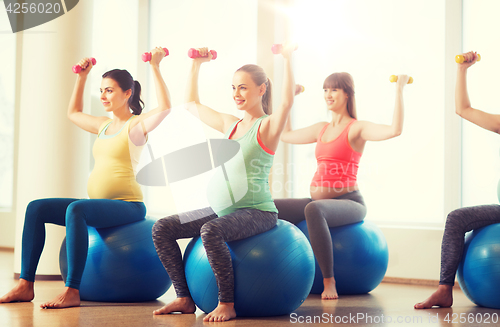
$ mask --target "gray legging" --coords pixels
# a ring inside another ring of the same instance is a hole
[[[312,248],[321,270],[324,278],[329,278],[334,276],[333,267],[333,246],[329,228],[350,224],[362,221],[366,214],[366,207],[359,191],[354,191],[333,199],[317,200],[313,200],[308,198],[298,199],[276,199],[274,200],[279,212],[279,219],[286,220],[294,224],[298,224],[302,220],[306,219]]]
[[[188,238],[200,235],[210,264],[214,272],[219,290],[219,302],[234,302],[234,277],[230,252],[225,242],[243,239],[266,231],[274,227],[277,222],[277,213],[254,209],[241,209],[227,215],[218,218],[211,208],[205,208],[183,214],[183,221],[190,221],[182,224],[178,215],[169,216],[158,220],[153,227],[153,238],[157,253],[172,281],[177,297],[191,297],[186,281],[181,252],[176,239]]]
[[[462,257],[464,245],[464,236],[466,232],[489,225],[496,223],[500,223],[500,205],[482,205],[478,206],[461,208],[453,211],[448,215],[442,240],[441,257],[441,271],[439,284],[446,285],[454,285],[455,276]]]

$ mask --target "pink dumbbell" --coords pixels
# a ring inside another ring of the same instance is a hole
[[[188,54],[189,58],[193,59],[201,57],[199,52],[197,49],[191,48],[188,50]],[[210,50],[210,52],[212,55],[212,60],[215,60],[217,57],[217,52],[214,50]]]
[[[282,44],[273,44],[271,48],[271,49],[274,55],[275,54],[279,54],[281,53],[283,48]],[[298,46],[299,45],[295,44],[294,51],[297,50]]]
[[[151,60],[151,52],[147,52],[143,54],[142,55],[142,60],[145,62],[147,62]],[[167,48],[163,48],[163,49],[165,52],[165,57],[169,55],[169,52]]]
[[[72,71],[77,74],[81,72],[82,68],[80,65],[75,65],[72,67]],[[92,65],[96,65],[96,59],[94,58],[90,58],[92,63]]]

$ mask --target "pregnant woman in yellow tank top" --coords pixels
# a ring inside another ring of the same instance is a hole
[[[88,247],[88,237],[87,226],[105,228],[135,222],[145,218],[146,209],[142,201],[142,193],[139,185],[135,179],[135,169],[148,132],[152,131],[170,111],[171,104],[168,90],[160,72],[159,65],[164,55],[164,49],[157,48],[152,51],[151,65],[159,106],[142,115],[143,103],[140,98],[141,86],[126,70],[111,70],[103,75],[100,99],[106,112],[114,114],[112,120],[105,116],[97,117],[83,113],[83,95],[87,77],[93,66],[88,57],[78,62],[82,69],[78,75],[68,110],[68,118],[79,127],[98,136],[93,147],[95,165],[88,181],[88,191],[89,199],[53,198],[32,201],[27,207],[22,241],[22,258],[20,279],[15,287],[0,299],[0,303],[21,301],[28,302],[34,298],[34,281],[36,269],[45,242],[45,223],[66,226],[66,235],[68,271],[65,290],[52,300],[41,305],[44,308],[60,308],[80,306],[79,286],[86,262]]]

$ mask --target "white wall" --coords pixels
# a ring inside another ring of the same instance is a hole
[[[20,79],[15,77],[20,73],[21,65],[20,60],[10,61],[22,47],[22,36],[12,34],[7,14],[3,9],[4,5],[3,1],[0,1],[0,36],[0,58],[11,63],[10,65],[3,65],[0,69],[0,106],[7,106],[1,110],[5,110],[5,115],[10,118],[13,111],[14,123],[10,122],[10,119],[5,119],[3,115],[0,124],[0,135],[4,137],[3,142],[10,142],[13,135],[15,144],[16,139],[16,128],[19,115],[19,107],[13,107],[18,104],[19,94],[19,85]],[[13,184],[14,177],[16,170],[16,162],[12,155],[11,148],[15,149],[14,144],[8,144],[0,143],[1,152],[0,157],[2,162],[0,165],[2,172],[0,172],[0,207],[0,247],[13,248],[15,236],[14,229],[15,231],[15,188]]]
[[[439,280],[441,240],[443,233],[443,229],[428,229],[414,228],[410,229],[397,227],[383,227],[382,225],[381,229],[387,241],[389,252],[389,262],[386,277],[391,277],[407,279]]]
[[[75,79],[71,69],[74,64],[91,45],[90,38],[84,27],[91,23],[92,3],[83,2],[62,17],[24,32],[23,39],[22,64],[19,109],[20,113],[18,130],[19,137],[17,145],[18,151],[16,182],[16,217],[15,272],[20,273],[20,261],[22,233],[26,208],[31,200],[45,198],[82,198],[86,196],[86,186],[87,176],[84,172],[88,171],[88,158],[87,153],[89,146],[87,134],[69,121],[66,114]],[[59,249],[66,232],[63,227],[48,224],[45,245],[36,274],[47,275],[59,275]],[[89,98],[84,98],[84,111],[88,112]]]

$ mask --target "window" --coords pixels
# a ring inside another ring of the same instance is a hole
[[[239,115],[235,108],[232,98],[232,77],[237,68],[249,63],[257,63],[257,1],[218,1],[216,6],[211,2],[202,0],[176,1],[150,0],[149,47],[160,46],[169,48],[170,54],[162,63],[161,69],[172,98],[173,111],[155,131],[150,134],[150,143],[157,158],[155,140],[170,141],[175,148],[188,139],[222,138],[222,134],[206,128],[200,135],[201,124],[181,107],[184,102],[186,80],[191,61],[187,55],[188,49],[206,46],[217,51],[219,57],[210,63],[204,64],[201,70],[199,82],[199,91],[201,102],[218,111]],[[197,208],[198,204],[192,200],[198,197],[192,192],[200,190],[199,197],[205,196],[206,189],[197,187],[193,179],[182,181],[186,187],[178,185],[167,187],[145,187],[145,194],[148,213],[155,215],[171,214]],[[148,108],[154,108],[157,102],[152,79],[149,79]],[[176,192],[186,192],[185,200],[193,201],[191,209],[188,203],[180,203],[171,195]],[[188,183],[194,185],[189,193]]]
[[[92,37],[92,49],[89,49],[87,56],[97,58],[97,63],[89,77],[90,82],[86,87],[91,89],[92,101],[92,114],[102,116],[105,112],[99,100],[100,95],[99,91],[103,73],[116,68],[128,70],[135,79],[138,79],[137,74],[137,67],[139,52],[137,48],[138,40],[138,4],[139,0],[118,0],[102,1],[94,0],[94,5]]]
[[[500,72],[500,66],[495,58],[500,51],[500,45],[496,40],[496,31],[500,30],[500,22],[495,14],[500,11],[500,2],[493,0],[474,1],[464,0],[464,6],[463,51],[476,51],[482,55],[482,59],[468,70],[467,78],[469,95],[472,107],[494,114],[500,114],[500,102],[497,95],[500,84],[497,77]],[[462,155],[462,188],[463,206],[469,206],[485,204],[497,204],[499,200],[497,196],[497,186],[500,176],[500,148],[499,135],[485,130],[463,119],[462,124],[463,128],[462,137],[463,146]]]
[[[134,79],[140,80],[142,86],[144,86],[138,75],[138,67],[137,67],[139,52],[138,48],[139,28],[139,0],[116,0],[102,1],[94,0],[93,13],[92,47],[85,56],[97,58],[97,64],[89,75],[86,90],[91,93],[90,114],[97,116],[103,116],[107,115],[100,100],[100,91],[102,76],[105,72],[114,69],[125,69],[130,72]],[[89,155],[90,165],[91,171],[94,166],[94,161],[91,147]],[[91,145],[95,140],[97,136],[91,134]],[[75,58],[76,62],[82,58]],[[108,114],[110,118],[113,116]]]
[[[297,97],[292,113],[294,129],[305,127],[320,121],[332,121],[326,111],[322,87],[324,79],[333,72],[349,72],[354,78],[358,119],[384,124],[391,124],[395,99],[394,84],[389,83],[389,76],[393,74],[408,74],[414,78],[414,83],[405,87],[404,92],[405,115],[403,134],[398,137],[384,142],[368,142],[361,160],[358,176],[358,184],[368,206],[367,218],[392,224],[407,223],[441,223],[445,217],[443,207],[445,162],[443,152],[445,147],[444,116],[445,100],[444,94],[445,76],[444,62],[445,48],[445,1],[426,0],[417,2],[396,0],[316,1],[296,0],[288,10],[293,24],[293,36],[300,46],[295,56],[296,82],[305,86],[306,92]],[[309,185],[316,167],[314,145],[292,145],[293,181],[293,197],[309,197]]]

